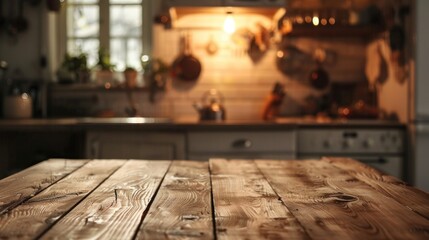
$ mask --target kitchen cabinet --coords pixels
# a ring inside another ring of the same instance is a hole
[[[188,133],[188,158],[191,160],[206,160],[210,158],[224,158],[247,159],[253,159],[257,158],[262,159],[295,159],[296,140],[295,131],[293,130],[275,131],[253,131],[247,130],[245,131],[193,131]]]
[[[138,131],[88,131],[86,137],[86,158],[113,159],[145,159],[162,160],[185,159],[185,136],[183,133]]]

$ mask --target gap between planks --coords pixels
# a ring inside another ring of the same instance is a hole
[[[6,214],[0,217],[0,238],[10,238],[31,239],[35,236],[42,236],[53,225],[90,194],[113,173],[125,163],[125,161],[105,160],[95,160],[89,162],[67,176],[43,190],[38,194],[10,211]],[[29,227],[22,228],[22,224]]]
[[[426,239],[425,231],[429,230],[429,222],[398,203],[380,193],[375,189],[353,177],[345,170],[338,168],[327,162],[317,160],[285,161],[275,161],[257,160],[256,163],[272,185],[276,192],[283,198],[285,203],[313,239],[326,239],[333,236],[344,239],[382,239],[386,238],[407,239]]]
[[[240,160],[210,159],[210,165],[211,175],[213,186],[213,199],[215,212],[216,232],[218,239],[309,239],[308,235],[303,227],[292,214],[271,186],[266,178],[262,173],[253,160]]]
[[[86,164],[89,160],[79,160],[57,159],[49,159],[23,170],[22,171],[0,180],[0,216],[10,210],[18,206],[32,197],[38,194],[42,191],[80,168]]]
[[[392,176],[385,174],[378,170],[350,158],[340,158],[326,157],[321,159],[341,169],[348,171],[348,173],[365,183],[369,185],[381,193],[405,206],[428,220],[429,220],[429,205],[427,204],[429,197],[429,193],[428,193],[416,188],[410,187],[404,182]]]

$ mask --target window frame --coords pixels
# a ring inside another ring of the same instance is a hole
[[[142,49],[142,55],[151,55],[152,45],[152,0],[142,0],[141,4],[142,10],[142,35],[141,39]],[[98,1],[100,17],[99,22],[99,35],[98,37],[100,45],[100,48],[109,49],[110,51],[110,10],[109,8],[111,4],[109,0],[100,0]],[[68,39],[67,30],[67,1],[65,1],[63,6],[59,12],[57,37],[58,41],[58,47],[57,62],[61,63],[64,57],[67,52],[67,43]],[[111,5],[125,5],[127,4],[113,3]]]

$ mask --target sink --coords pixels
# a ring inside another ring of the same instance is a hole
[[[78,121],[80,123],[91,123],[112,124],[146,124],[165,123],[170,123],[173,121],[169,118],[155,117],[116,117],[104,118],[90,117],[86,117],[84,118],[79,118]]]

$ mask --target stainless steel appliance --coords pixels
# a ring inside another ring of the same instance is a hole
[[[351,157],[376,168],[390,175],[405,179],[404,163],[405,143],[405,129],[397,128],[387,128],[379,127],[375,128],[357,127],[337,127],[328,128],[304,128],[298,130],[298,147],[297,151],[298,159],[317,159],[324,156]]]
[[[429,21],[429,16],[427,12],[429,8],[429,1],[425,0],[416,0],[416,25],[415,48],[416,67],[415,78],[411,85],[412,97],[410,103],[410,122],[411,158],[414,159],[413,164],[412,173],[414,176],[414,181],[415,186],[426,191],[429,191],[429,179],[428,175],[429,171],[429,96],[429,69],[427,65],[429,61],[429,33],[427,30],[427,24]]]
[[[8,68],[8,64],[6,61],[0,60],[0,117],[2,116],[3,112],[3,104],[4,98],[6,94],[6,86],[7,88],[6,79],[6,73]]]

